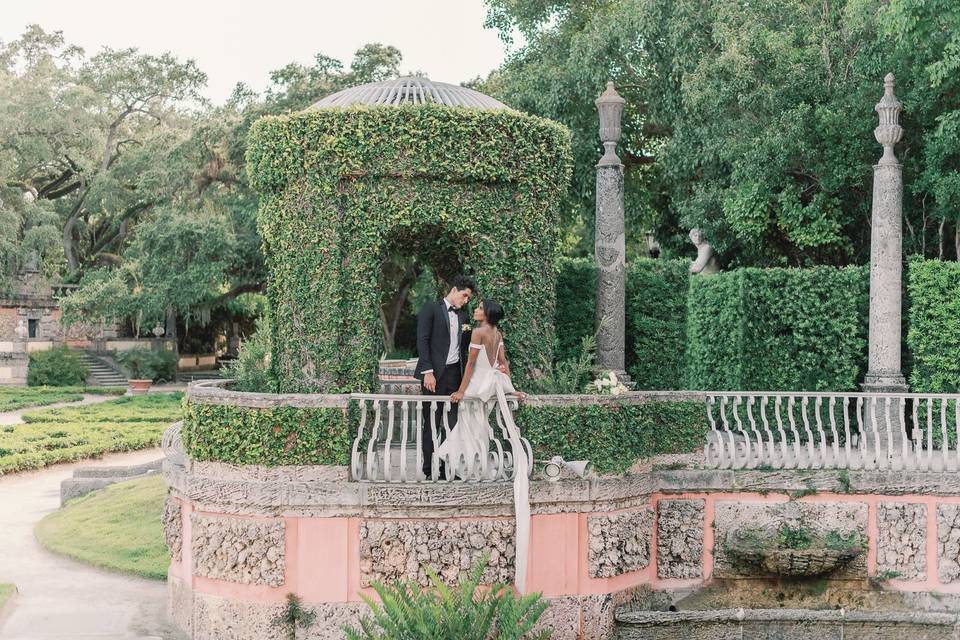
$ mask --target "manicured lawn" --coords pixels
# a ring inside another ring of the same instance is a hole
[[[27,424],[0,425],[0,475],[65,462],[94,457],[107,452],[125,451],[157,446],[165,429],[180,417],[182,393],[166,394],[156,393],[137,397],[127,396],[97,404],[37,411],[24,415]]]
[[[117,484],[69,502],[64,508],[48,515],[36,525],[35,532],[38,541],[50,551],[102,568],[154,579],[165,579],[169,562],[169,556],[163,537],[161,518],[167,488],[162,476],[158,475]]]
[[[11,584],[4,583],[0,583],[0,610],[2,610],[4,606],[13,594],[15,590],[15,585]]]

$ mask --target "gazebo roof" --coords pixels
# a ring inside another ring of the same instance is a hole
[[[432,81],[424,77],[402,77],[394,79],[356,86],[337,92],[325,97],[312,105],[309,109],[317,109],[333,107],[345,107],[353,105],[383,105],[396,106],[404,104],[435,103],[450,106],[459,106],[476,109],[509,109],[508,106],[491,97],[471,89],[456,85]]]

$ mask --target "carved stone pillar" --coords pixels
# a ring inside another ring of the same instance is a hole
[[[869,367],[863,385],[864,390],[870,392],[906,392],[907,386],[901,370],[901,302],[902,270],[902,197],[903,191],[902,168],[894,154],[894,145],[902,138],[903,130],[898,121],[902,106],[893,93],[894,75],[889,73],[884,79],[885,94],[875,108],[879,115],[880,123],[874,132],[876,139],[884,147],[883,155],[874,168],[871,238],[869,336]]]
[[[596,366],[599,371],[615,371],[622,380],[626,380],[624,353],[625,349],[625,246],[623,165],[616,153],[616,146],[621,134],[620,120],[625,100],[617,94],[612,82],[608,82],[607,87],[596,102],[600,117],[600,137],[606,151],[597,165],[595,240],[595,257],[598,267],[596,295],[597,351]]]
[[[874,132],[876,140],[883,145],[883,155],[874,168],[871,234],[869,339],[868,369],[862,388],[867,393],[906,393],[908,389],[901,367],[902,207],[903,184],[901,167],[894,153],[894,145],[902,138],[903,130],[899,123],[899,116],[902,106],[893,93],[894,75],[889,73],[884,79],[885,94],[875,108],[879,115],[879,125]],[[879,437],[864,439],[860,446],[874,450],[877,456],[897,458],[908,449],[899,411],[888,417],[886,412],[872,410],[873,402],[864,405],[864,424],[875,425]]]

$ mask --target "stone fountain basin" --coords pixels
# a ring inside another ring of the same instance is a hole
[[[819,579],[719,580],[709,587],[683,594],[658,592],[616,613],[617,638],[621,640],[742,640],[953,640],[960,627],[960,618],[954,612],[960,609],[952,597],[942,601],[927,598],[927,594],[910,594],[879,590],[862,581],[833,581]]]

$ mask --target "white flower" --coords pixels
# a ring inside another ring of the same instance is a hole
[[[618,384],[619,382],[615,372],[614,371],[610,371],[609,373],[609,377],[612,383],[614,384]]]
[[[623,387],[621,386],[617,386],[611,389],[611,395],[617,396],[623,393]]]

